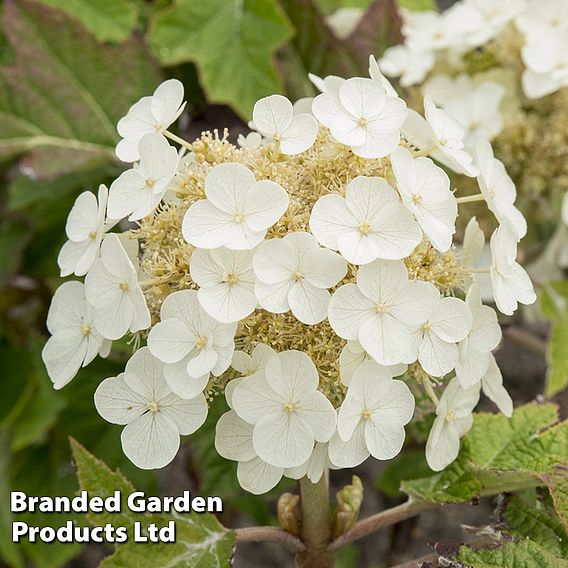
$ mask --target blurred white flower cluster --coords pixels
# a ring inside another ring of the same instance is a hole
[[[479,141],[495,141],[501,158],[512,170],[523,196],[524,211],[540,222],[560,222],[554,237],[531,268],[539,282],[546,281],[546,275],[559,275],[568,264],[565,251],[568,241],[568,197],[565,159],[561,158],[567,139],[568,52],[564,46],[568,35],[568,3],[564,0],[460,0],[443,12],[402,10],[404,43],[387,49],[379,61],[380,70],[389,77],[396,77],[412,96],[423,95],[425,110],[433,103],[441,108],[463,129],[465,148],[472,152],[481,151],[487,158],[479,157],[482,192],[492,159],[491,152],[487,145],[476,151]],[[498,216],[505,202],[499,198],[488,206]],[[511,183],[506,197],[510,204],[516,196]],[[517,214],[516,227],[524,232],[524,222]],[[565,200],[562,214],[558,216],[559,202],[563,194]],[[420,107],[420,100],[413,100],[413,107]]]
[[[409,86],[421,83],[439,59],[448,60],[455,69],[461,60],[468,52],[490,42],[513,26],[522,37],[523,85],[525,94],[530,98],[538,98],[554,92],[568,85],[568,56],[563,45],[568,33],[568,4],[563,0],[500,0],[461,0],[443,12],[402,10],[404,43],[387,49],[380,62],[381,69],[387,76],[400,77],[401,86]],[[494,112],[498,97],[497,92],[490,92],[494,85],[488,85],[473,92],[465,83],[459,82],[455,85],[460,91],[452,93],[451,89],[443,89],[445,94],[456,99],[471,96],[472,108],[483,113],[483,99],[489,104],[487,113]],[[465,109],[454,108],[458,114]],[[451,85],[436,85],[440,89]]]
[[[468,431],[481,390],[509,417],[513,408],[492,353],[502,338],[495,310],[482,304],[474,274],[490,272],[497,308],[507,315],[535,298],[530,280],[516,260],[517,245],[527,226],[514,204],[516,189],[484,138],[471,153],[465,145],[465,131],[452,117],[427,98],[425,118],[408,110],[371,58],[370,78],[312,78],[325,92],[297,107],[278,94],[257,101],[253,113],[254,134],[240,139],[241,149],[208,132],[190,145],[167,130],[183,109],[183,86],[176,80],[165,81],[152,95],[136,103],[119,123],[118,157],[134,164],[109,187],[78,196],[66,226],[68,239],[59,258],[62,275],[86,276],[84,282],[66,281],[55,293],[47,323],[51,334],[42,355],[55,388],[63,387],[98,354],[106,357],[113,341],[133,335],[135,350],[122,375],[104,380],[95,393],[96,408],[106,420],[123,426],[122,443],[126,455],[140,468],[161,468],[174,459],[182,436],[195,432],[206,420],[209,402],[222,391],[230,409],[217,422],[215,447],[222,456],[238,462],[238,481],[249,491],[262,494],[285,476],[318,480],[325,468],[352,468],[368,458],[391,459],[401,451],[416,404],[437,415],[425,450],[429,465],[439,471],[457,458],[461,437]],[[500,225],[491,238],[492,266],[476,266],[485,238],[474,218],[469,221],[463,251],[456,252],[453,242],[457,217],[468,219],[468,202],[484,200]],[[457,197],[441,164],[459,174],[477,177],[480,191],[477,195]],[[430,24],[419,33],[424,42],[438,34]],[[176,152],[168,140],[179,142],[190,153]],[[491,26],[502,25],[501,7]]]

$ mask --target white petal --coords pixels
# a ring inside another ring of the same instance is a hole
[[[260,458],[271,465],[278,467],[293,467],[300,466],[310,457],[314,444],[314,436],[307,424],[294,413],[289,413],[282,410],[277,414],[267,416],[259,421],[255,426],[253,432],[253,442],[254,448]]]
[[[333,294],[328,307],[328,316],[330,324],[336,333],[341,337],[345,339],[357,339],[359,334],[359,330],[365,321],[369,319],[375,307],[373,302],[363,295],[355,284],[347,284],[342,286]]]
[[[207,416],[208,410],[208,406],[203,394],[200,394],[196,397],[190,400],[183,399],[173,393],[171,393],[159,401],[159,411],[170,419],[176,426],[181,435],[190,435],[203,425]]]
[[[257,495],[268,492],[276,486],[280,480],[283,474],[283,468],[274,467],[258,458],[245,462],[239,462],[237,469],[237,477],[242,488],[251,493]]]
[[[314,287],[307,282],[300,281],[292,285],[288,295],[288,301],[292,312],[297,319],[303,323],[310,325],[319,323],[325,319],[327,315],[327,309],[330,298],[330,293],[326,290]]]
[[[195,203],[187,210],[182,223],[182,233],[185,240],[189,243],[197,247],[207,249],[211,249],[219,247],[229,243],[231,239],[235,237],[238,232],[238,225],[230,215],[215,206],[207,200],[202,200]]]
[[[400,292],[401,287],[405,286],[408,280],[408,272],[403,262],[399,261],[395,261],[378,260],[360,268],[357,273],[357,285],[360,291],[371,301],[376,304],[383,303],[389,303],[393,298],[397,298]]]
[[[289,203],[289,198],[287,192],[278,184],[269,180],[261,180],[252,185],[248,191],[246,196],[245,209],[245,223],[250,230],[256,232],[265,230],[275,224],[286,211]]]
[[[74,281],[69,281],[60,285],[55,292],[50,306],[47,318],[47,327],[50,333],[53,334],[63,329],[76,329],[80,327],[83,322],[88,324],[87,317],[88,309],[85,294],[85,288],[80,282]]]
[[[332,437],[329,443],[329,458],[333,465],[340,468],[350,468],[358,466],[366,460],[370,455],[366,445],[365,436],[365,422],[361,421],[354,431],[350,439],[345,442],[336,434]]]
[[[455,368],[456,376],[465,390],[477,384],[486,373],[490,362],[490,353],[477,351],[470,346],[468,338],[458,345],[459,353],[459,357]]]
[[[187,360],[183,358],[180,362],[172,364],[166,364],[164,367],[164,377],[169,387],[175,394],[184,399],[193,399],[201,394],[207,385],[209,378],[209,373],[200,377],[192,378],[187,374]]]
[[[54,385],[54,389],[60,389],[71,381],[83,364],[86,355],[87,347],[87,338],[81,334],[81,330],[63,329],[48,339],[42,351],[42,358],[49,376]]]
[[[330,288],[336,285],[340,280],[344,278],[347,272],[347,265],[344,259],[339,255],[326,249],[317,249],[308,251],[301,262],[300,271],[303,274],[310,284],[319,288]]]
[[[395,424],[386,424],[371,419],[366,421],[365,430],[365,441],[371,455],[377,459],[382,460],[387,460],[396,456],[401,451],[405,437],[405,432],[403,427]]]
[[[259,281],[256,282],[255,287],[255,294],[261,307],[273,313],[283,313],[289,310],[290,306],[288,300],[288,295],[293,283],[291,280],[273,284],[265,284]]]
[[[252,433],[253,429],[251,425],[239,418],[235,411],[232,410],[223,414],[216,425],[215,447],[218,453],[224,458],[236,461],[248,461],[257,457],[252,442]]]
[[[147,411],[148,400],[128,387],[122,374],[118,377],[105,379],[97,388],[94,395],[94,400],[97,411],[106,421],[116,424],[125,425],[140,416]]]
[[[98,208],[97,199],[92,192],[83,192],[76,199],[67,219],[65,230],[68,238],[72,241],[79,242],[88,239],[91,232],[97,232],[98,228]]]
[[[459,435],[456,429],[451,426],[447,426],[444,417],[440,416],[435,420],[429,435],[426,447],[426,457],[429,467],[435,471],[441,471],[456,459],[459,452],[460,442]]]
[[[436,377],[441,377],[455,368],[458,360],[458,348],[456,344],[446,342],[438,337],[435,333],[431,332],[426,334],[420,344],[418,360],[425,371],[429,374]]]
[[[472,315],[468,306],[463,300],[452,297],[446,297],[441,299],[435,312],[430,320],[430,324],[434,332],[438,337],[447,342],[457,342],[462,340],[467,336],[471,329],[472,325]]]
[[[282,399],[268,384],[262,371],[247,378],[239,383],[233,391],[232,400],[233,407],[239,416],[251,424],[255,424],[264,418],[281,412],[284,404]]]
[[[384,314],[378,314],[374,317],[369,319],[364,322],[359,330],[357,338],[365,350],[381,365],[396,365],[400,363],[410,363],[412,358],[411,349],[411,340],[408,326],[388,313]]]
[[[347,111],[358,119],[362,117],[368,120],[372,119],[380,113],[386,101],[386,97],[381,85],[371,79],[363,78],[351,78],[342,83],[339,89],[339,98],[342,105]]]
[[[176,363],[182,360],[195,346],[195,338],[188,327],[183,321],[174,318],[170,318],[162,321],[155,325],[151,330],[148,336],[147,343],[151,353],[160,360],[165,363]]]
[[[211,170],[206,179],[205,184],[205,194],[213,206],[229,215],[233,215],[239,211],[243,212],[248,191],[256,181],[254,174],[244,165],[236,163],[226,163],[217,165]]]
[[[188,375],[192,379],[197,379],[204,375],[208,375],[216,365],[218,358],[218,356],[215,350],[210,348],[201,349],[196,356],[189,356],[186,367]]]
[[[312,360],[306,353],[294,350],[278,353],[267,362],[265,369],[265,374],[268,385],[285,400],[289,402],[301,401],[306,397],[311,398],[317,387],[319,380],[317,370]]]
[[[128,387],[143,397],[148,401],[158,401],[166,396],[170,393],[170,389],[164,379],[164,366],[159,360],[152,356],[148,348],[144,347],[134,353],[127,363],[124,373],[124,379]]]
[[[183,84],[178,79],[169,79],[160,84],[156,89],[152,97],[151,104],[151,108],[152,114],[163,129],[167,128],[179,115],[179,109],[183,102],[184,92]]]
[[[513,403],[509,394],[503,386],[503,378],[499,368],[493,356],[491,355],[488,371],[482,380],[482,389],[485,395],[496,404],[499,410],[507,417],[511,417],[513,413]]]
[[[106,339],[117,340],[124,336],[130,328],[133,320],[134,312],[134,308],[129,296],[126,292],[122,292],[119,296],[115,304],[108,305],[101,307],[95,309],[94,316],[95,327]],[[92,270],[88,275],[92,275]]]
[[[271,239],[261,243],[254,255],[253,262],[254,272],[257,278],[266,284],[275,284],[282,283],[286,280],[290,280],[292,276],[298,269],[296,259],[294,254],[294,250],[290,244],[286,239]]]
[[[61,270],[60,275],[63,277],[68,276],[74,273],[79,276],[84,276],[92,265],[99,251],[98,243],[90,239],[80,242],[66,241],[60,250],[57,259],[57,263]]]
[[[197,248],[193,252],[190,259],[190,274],[193,281],[201,287],[211,287],[223,281],[223,276],[224,270],[213,258],[211,251]],[[214,249],[217,250],[224,250],[222,249]]]
[[[438,306],[440,299],[439,292],[433,284],[420,281],[410,281],[400,288],[399,296],[393,301],[390,310],[394,317],[409,325],[419,325],[430,318]]]
[[[170,419],[159,412],[148,412],[124,426],[121,436],[121,440],[124,453],[139,469],[157,469],[165,467],[173,460],[179,448],[180,442],[179,433],[177,427]]]
[[[292,104],[286,97],[279,95],[272,95],[267,97],[262,98],[255,103],[252,115],[252,119],[257,130],[266,135],[272,137],[281,135],[291,125],[293,114],[293,108]]]
[[[317,442],[328,442],[336,429],[336,413],[331,403],[323,393],[316,391],[308,398],[302,400],[297,406],[295,411],[300,418],[310,427]]]
[[[198,297],[200,304],[207,313],[221,323],[231,323],[242,319],[251,314],[257,306],[257,300],[254,289],[254,285],[250,283],[237,283],[232,285],[227,283],[223,283],[207,288],[201,288],[198,292]]]
[[[280,149],[282,153],[290,155],[298,154],[307,150],[314,144],[318,130],[318,124],[316,120],[311,114],[303,113],[295,114],[290,124],[283,133],[280,142]]]
[[[359,224],[347,207],[344,198],[338,195],[332,194],[319,198],[312,209],[309,223],[310,229],[320,244],[329,248],[337,250],[339,248],[338,239],[345,231],[351,230]]]
[[[345,115],[346,111],[340,103],[338,95],[334,93],[323,93],[317,96],[316,96],[312,104],[312,112],[319,122],[320,122],[325,126],[329,128],[339,115],[340,116]]]

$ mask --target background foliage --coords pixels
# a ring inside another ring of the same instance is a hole
[[[102,494],[112,485],[132,486],[121,474],[113,473],[82,447],[101,458],[112,469],[119,467],[139,490],[159,492],[156,475],[135,469],[122,455],[117,428],[98,418],[91,397],[100,379],[119,373],[132,348],[119,343],[110,360],[96,360],[59,393],[53,390],[39,357],[46,335],[45,318],[53,290],[60,284],[56,256],[64,240],[64,221],[78,193],[112,181],[123,168],[114,157],[115,124],[135,100],[150,93],[163,78],[176,77],[184,82],[191,118],[181,123],[182,135],[197,136],[202,128],[232,126],[234,135],[242,130],[256,99],[278,91],[294,99],[315,94],[306,74],[367,75],[368,53],[378,54],[400,40],[400,21],[395,0],[153,0],[4,0],[1,4],[0,63],[0,355],[2,365],[0,407],[0,499],[6,504],[10,489],[38,495],[72,494],[79,488],[68,442],[69,435],[79,441],[73,445],[81,486]],[[535,437],[536,431],[556,421],[556,410],[550,405],[521,408],[510,426],[498,423],[499,439],[483,442],[492,421],[503,419],[487,415],[478,422],[456,465],[436,477],[424,478],[429,472],[415,457],[387,468],[377,486],[387,494],[398,498],[401,478],[407,493],[421,499],[463,501],[497,490],[504,475],[518,475],[520,486],[531,491],[511,500],[506,509],[510,540],[516,534],[528,538],[522,550],[506,548],[485,555],[465,547],[458,552],[462,560],[495,567],[507,555],[546,555],[545,566],[565,555],[568,483],[551,463],[539,463],[529,451],[536,444],[568,444],[565,428],[555,430],[555,435]],[[202,429],[181,459],[198,492],[222,495],[229,510],[244,512],[261,525],[275,521],[266,501],[247,496],[236,485],[234,466],[212,452],[213,428]],[[12,545],[10,538],[10,514],[5,506],[0,508],[0,558],[10,566],[60,567],[80,553],[80,545]],[[568,317],[544,292],[542,298],[544,313],[555,323],[550,352],[556,362],[549,372],[548,395],[562,391],[567,381],[567,361],[558,357],[568,336]],[[355,30],[346,39],[339,39],[326,24],[325,15],[343,7],[359,7],[367,11]],[[211,517],[200,528],[182,522],[185,540],[199,542],[199,530],[218,535],[216,554],[229,557],[233,538]],[[399,5],[411,9],[434,9],[433,0],[400,0]],[[539,501],[540,513],[527,527],[527,510]],[[184,551],[172,565],[188,565],[186,554],[203,554],[197,549]],[[147,555],[137,548],[139,565],[160,565]],[[121,555],[133,553],[122,548],[104,566],[121,565]],[[535,485],[544,485],[550,490],[545,499],[535,494]],[[216,401],[211,412],[222,412],[223,401]],[[564,282],[555,291],[568,298]],[[199,566],[210,564],[206,550]],[[474,464],[479,473],[473,474],[464,464]],[[50,525],[65,519],[49,515]],[[45,522],[34,515],[33,525]],[[554,506],[565,512],[555,517]]]

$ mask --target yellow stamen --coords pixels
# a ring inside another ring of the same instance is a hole
[[[382,303],[378,304],[377,304],[375,308],[377,314],[382,314],[387,312],[388,308],[386,304]]]
[[[121,290],[126,291],[130,290],[129,289],[129,284],[125,281],[121,281],[118,286]]]

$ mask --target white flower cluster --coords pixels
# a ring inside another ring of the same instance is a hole
[[[104,380],[95,393],[96,408],[107,421],[123,425],[122,442],[126,455],[140,468],[162,468],[174,458],[182,436],[194,432],[206,420],[208,388],[213,383],[223,387],[230,410],[217,422],[215,447],[222,456],[238,462],[238,477],[243,487],[256,494],[269,490],[283,475],[317,481],[325,468],[355,467],[370,456],[384,461],[400,453],[416,402],[411,389],[424,388],[438,414],[427,445],[427,460],[433,469],[440,470],[457,457],[460,437],[469,429],[481,389],[508,416],[513,408],[492,353],[502,338],[495,311],[481,302],[474,274],[490,271],[497,307],[506,314],[535,298],[529,278],[516,260],[516,244],[526,231],[524,220],[514,206],[515,188],[486,140],[479,141],[473,155],[464,148],[464,131],[450,116],[426,99],[426,118],[409,111],[371,58],[370,78],[312,78],[325,92],[296,108],[279,94],[257,101],[252,116],[257,135],[240,140],[244,152],[263,152],[264,159],[282,160],[311,151],[315,143],[351,151],[361,162],[381,159],[387,175],[355,175],[338,192],[333,185],[308,208],[306,230],[270,233],[291,212],[289,190],[271,179],[259,179],[247,165],[230,161],[210,164],[200,197],[186,200],[175,195],[174,177],[184,168],[201,167],[190,160],[181,161],[168,139],[181,140],[166,130],[184,108],[182,84],[172,79],[134,105],[119,123],[118,157],[135,163],[107,189],[101,185],[98,200],[90,192],[79,196],[68,218],[66,242],[59,258],[62,275],[86,275],[84,284],[67,281],[56,291],[47,321],[51,335],[42,354],[55,388],[61,388],[98,354],[107,355],[112,341],[131,333],[147,344],[135,352],[122,375]],[[464,276],[472,281],[464,299],[410,273],[411,257],[419,246],[431,246],[439,254],[452,254],[458,204],[470,202],[472,197],[456,198],[447,175],[436,161],[459,173],[478,177],[481,192],[475,199],[485,200],[500,224],[491,238],[492,267],[473,268],[485,239],[474,219],[469,224],[461,258]],[[306,326],[328,325],[344,346],[339,356],[340,404],[323,393],[317,366],[307,352],[260,343],[249,353],[234,348],[237,331],[259,310],[267,314],[288,314]],[[193,284],[168,294],[153,322],[148,300],[154,281],[141,268],[146,253],[129,230],[121,234],[107,232],[121,219],[136,221],[157,214],[173,203],[182,210],[183,221],[175,238],[188,247],[186,279]],[[439,401],[432,386],[451,378]],[[421,382],[408,379],[409,366],[420,370]]]
[[[554,92],[568,85],[568,56],[564,44],[568,31],[568,4],[563,0],[500,0],[461,0],[444,12],[402,10],[404,43],[387,49],[380,62],[381,69],[387,76],[400,77],[401,85],[405,87],[421,83],[437,61],[442,60],[450,61],[453,67],[459,67],[458,63],[465,54],[493,40],[513,24],[522,38],[522,57],[525,67],[523,75],[523,89],[528,98],[538,98]],[[484,99],[494,104],[498,93],[490,93],[495,84],[487,82],[479,86],[476,94],[468,88],[463,94],[456,93],[451,97],[456,101],[469,99],[471,108]],[[465,109],[455,108],[456,114],[461,114]],[[483,112],[483,105],[477,107],[477,112]],[[487,113],[486,118],[489,127],[491,121]],[[458,83],[460,89],[468,85]]]

